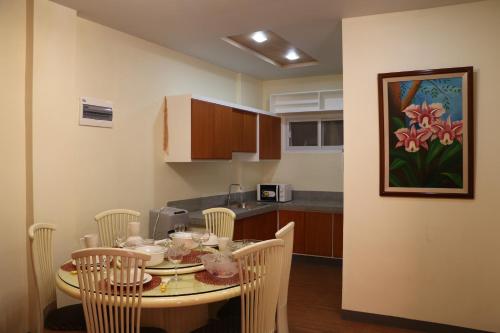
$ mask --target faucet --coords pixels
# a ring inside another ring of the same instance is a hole
[[[231,191],[233,186],[237,186],[239,187],[240,197],[240,204],[242,204],[242,194],[241,192],[242,188],[240,184],[230,184],[228,189],[227,202],[227,206],[231,205],[230,204],[231,196]]]

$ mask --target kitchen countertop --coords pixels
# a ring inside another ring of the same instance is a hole
[[[237,220],[274,211],[284,210],[295,211],[309,211],[331,213],[343,213],[343,202],[339,200],[320,200],[298,199],[287,202],[279,203],[256,202],[254,201],[246,202],[253,207],[248,209],[238,208],[232,208],[236,215],[236,220]],[[202,210],[196,210],[189,213],[190,222],[194,225],[204,225],[204,222],[202,214]]]
[[[331,213],[343,213],[343,193],[330,191],[300,191],[294,190],[292,194],[293,200],[288,202],[277,203],[261,202],[256,201],[257,195],[257,191],[250,191],[238,193],[233,193],[231,197],[231,202],[243,202],[247,204],[247,208],[230,208],[236,213],[236,220],[279,210],[302,211],[309,211]],[[227,204],[227,194],[216,195],[172,201],[168,202],[168,206],[187,210],[189,213],[190,222],[194,225],[204,226],[204,220],[202,214],[202,210],[215,207],[225,207]]]

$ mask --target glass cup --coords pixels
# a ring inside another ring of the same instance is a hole
[[[120,248],[123,247],[123,243],[124,243],[126,239],[125,232],[116,232],[114,235],[114,247]]]
[[[186,225],[184,224],[178,224],[174,225],[174,231],[177,232],[185,232],[186,230]]]
[[[174,272],[175,274],[171,281],[180,281],[181,279],[178,275],[177,271],[178,267],[178,266],[182,261],[183,257],[191,252],[182,245],[180,245],[172,244],[167,250],[167,257],[170,262],[174,264]]]
[[[206,229],[202,231],[201,236],[201,240],[200,238],[201,242],[200,249],[202,248],[203,243],[206,243],[210,238],[210,231],[207,229]]]
[[[205,229],[200,232],[201,235],[200,240],[200,252],[203,248],[203,243],[207,243],[210,238],[210,230],[206,229]]]
[[[218,240],[218,247],[220,252],[231,252],[232,248],[232,242],[230,238],[228,237],[219,237]]]
[[[197,249],[201,251],[202,249],[202,243],[201,239],[202,237],[202,233],[198,232],[193,232],[191,235],[192,240],[197,244]]]

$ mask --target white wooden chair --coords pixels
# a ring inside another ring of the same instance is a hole
[[[124,209],[114,209],[110,210],[104,211],[96,215],[94,218],[97,223],[100,240],[101,247],[113,247],[115,239],[118,235],[122,235],[126,237],[127,230],[127,226],[128,222],[134,222],[139,220],[140,212]]]
[[[283,264],[281,274],[281,278],[277,312],[277,333],[288,333],[289,331],[288,324],[287,307],[289,280],[291,267],[293,249],[294,231],[295,222],[290,222],[275,233],[276,238],[284,241]]]
[[[202,211],[204,218],[207,230],[214,234],[218,237],[227,237],[233,240],[234,223],[236,216],[232,210],[221,207],[217,208],[213,208],[207,209]]]
[[[254,244],[234,252],[233,256],[238,261],[241,293],[240,302],[241,309],[240,318],[236,317],[231,317],[220,320],[213,320],[207,325],[195,331],[197,333],[233,333],[237,332],[246,333],[274,333],[276,328],[276,313],[280,288],[284,241],[280,239],[273,239]]]
[[[145,262],[150,260],[151,256],[141,252],[112,248],[92,248],[73,252],[72,257],[75,261],[78,280],[88,333],[161,333],[166,331],[156,328],[140,327],[141,315],[141,304],[143,288],[142,283],[134,283],[128,284],[127,281],[144,281]]]
[[[56,300],[55,279],[53,263],[52,240],[52,234],[56,229],[54,224],[37,223],[30,226],[28,233],[30,241],[32,265],[34,273],[38,298],[39,316],[38,332],[53,332],[57,331],[74,332],[81,332],[85,331],[85,323],[82,305],[78,304],[57,308]]]

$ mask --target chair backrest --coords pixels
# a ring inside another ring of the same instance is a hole
[[[236,251],[232,254],[238,262],[241,292],[241,333],[271,333],[275,331],[275,323],[283,256],[283,248],[284,244],[283,240],[277,239],[273,239],[254,244]]]
[[[218,237],[227,237],[233,239],[234,226],[234,222],[236,215],[232,210],[221,207],[216,208],[212,208],[208,209],[202,211],[205,221],[206,227],[210,232],[215,234]]]
[[[144,281],[145,262],[150,260],[150,255],[135,251],[112,248],[92,248],[73,252],[71,257],[75,260],[81,297],[86,323],[87,333],[140,333],[141,302],[143,287],[142,283],[125,283],[129,281]]]
[[[111,210],[104,211],[96,215],[94,218],[97,223],[101,246],[104,247],[113,247],[115,238],[119,235],[126,236],[128,222],[133,222],[138,221],[139,216],[141,215],[140,212],[124,209],[115,209]]]
[[[54,224],[36,223],[29,227],[28,232],[32,254],[32,265],[34,273],[38,297],[40,324],[42,324],[48,309],[55,307],[56,299],[56,295],[54,279],[53,254],[52,245],[52,235],[56,228]]]
[[[293,249],[294,235],[294,222],[289,222],[288,224],[276,232],[275,237],[284,241],[283,262],[281,274],[280,290],[278,299],[277,322],[277,333],[288,333],[287,303],[288,295],[289,281],[291,266]]]

